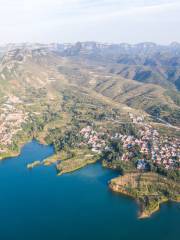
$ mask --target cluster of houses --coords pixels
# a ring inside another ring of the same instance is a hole
[[[156,129],[155,129],[149,124],[144,121],[144,117],[136,117],[131,114],[130,113],[130,117],[133,123],[137,125],[137,127],[139,130],[139,137],[137,138],[133,137],[135,136],[131,136],[123,135],[119,134],[118,138],[119,137],[123,143],[123,147],[127,150],[136,145],[140,146],[140,151],[143,155],[145,159],[144,158],[144,162],[142,158],[139,162],[138,168],[142,168],[146,166],[145,161],[146,158],[152,160],[154,164],[163,166],[164,168],[169,169],[174,169],[178,168],[179,170],[180,162],[180,141],[179,139],[166,136],[161,136]],[[122,157],[122,160],[127,161],[130,159],[130,151],[125,151],[125,152]],[[141,163],[143,162],[144,164]]]
[[[92,126],[87,126],[81,129],[79,133],[83,140],[77,145],[82,146],[89,146],[93,152],[99,154],[105,150],[109,150],[108,145],[110,139],[115,139],[119,140],[122,144],[123,148],[123,154],[121,158],[122,161],[129,161],[133,158],[132,149],[136,146],[138,146],[138,150],[141,154],[141,158],[137,162],[137,169],[142,170],[146,169],[147,165],[147,159],[151,161],[156,165],[162,166],[166,169],[180,169],[180,139],[160,135],[158,131],[145,121],[143,116],[138,117],[133,115],[134,114],[129,114],[131,121],[135,126],[137,128],[138,132],[137,136],[126,135],[118,132],[112,135],[105,129],[99,131],[95,131]],[[22,104],[21,100],[17,97],[13,96],[9,96],[7,100],[1,105],[0,112],[0,153],[5,152],[4,147],[12,144],[13,138],[17,133],[18,131],[22,130],[22,125],[28,118],[26,113],[18,106]]]
[[[78,145],[81,146],[86,145],[90,146],[92,151],[95,153],[96,153],[100,154],[105,147],[106,143],[107,142],[103,139],[104,133],[102,132],[98,133],[97,131],[93,130],[94,129],[90,126],[84,127],[86,128],[81,129],[80,133],[83,137],[85,141],[82,142]]]
[[[80,133],[84,139],[79,145],[81,146],[86,145],[90,146],[93,152],[100,153],[104,150],[108,150],[108,143],[109,139],[115,139],[120,140],[123,146],[124,151],[121,160],[124,161],[129,161],[133,158],[132,149],[136,146],[138,146],[139,151],[141,154],[141,158],[137,162],[137,169],[141,170],[145,170],[147,167],[147,160],[151,161],[156,165],[162,166],[166,169],[179,169],[180,163],[180,140],[176,138],[161,136],[157,130],[152,127],[149,123],[145,122],[143,116],[139,117],[130,114],[130,118],[132,122],[138,130],[138,136],[124,135],[120,133],[116,133],[112,136],[107,135],[105,132],[100,132],[94,131],[92,127],[88,126],[82,129],[81,129]]]
[[[18,109],[16,105],[21,103],[21,102],[18,97],[12,96],[10,96],[5,102],[5,103],[1,105],[0,112],[0,147],[0,153],[5,151],[3,146],[7,146],[12,144],[13,136],[17,134],[17,132],[21,130],[22,123],[26,121],[27,116],[26,115],[20,108]]]

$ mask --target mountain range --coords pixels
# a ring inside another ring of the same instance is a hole
[[[29,89],[40,89],[45,88],[51,97],[55,91],[57,84],[61,88],[71,89],[75,87],[80,93],[85,89],[90,93],[94,92],[113,101],[118,104],[122,104],[133,109],[142,110],[146,112],[155,118],[173,125],[179,125],[180,121],[180,48],[180,44],[175,42],[167,46],[163,46],[152,43],[143,43],[132,45],[124,43],[120,44],[112,44],[92,42],[78,42],[74,44],[59,44],[55,43],[49,44],[29,43],[0,45],[0,99],[11,94],[22,96],[28,94]]]

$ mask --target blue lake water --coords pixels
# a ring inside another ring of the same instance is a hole
[[[143,239],[150,240],[176,240],[180,239],[180,205],[171,203],[163,205],[160,211],[148,219],[140,220],[137,217],[138,208],[136,203],[131,199],[112,193],[107,186],[107,182],[118,174],[108,169],[103,169],[99,163],[91,165],[73,173],[57,177],[56,172],[54,167],[38,167],[28,171],[26,164],[35,160],[41,160],[53,154],[53,147],[41,145],[35,141],[33,141],[24,146],[19,157],[10,158],[0,162],[0,239],[5,240],[34,240],[38,239],[49,240],[70,240],[74,239],[83,240],[139,240]]]

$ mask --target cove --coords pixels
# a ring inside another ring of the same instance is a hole
[[[88,240],[92,239],[97,240],[139,240],[143,239],[150,240],[178,240],[180,235],[180,209],[179,204],[170,203],[162,205],[161,210],[148,219],[140,220],[137,217],[138,206],[134,200],[113,193],[109,190],[107,184],[110,179],[117,176],[117,172],[112,171],[104,168],[98,163],[86,167],[75,172],[57,177],[54,166],[50,167],[41,166],[28,171],[26,164],[36,160],[41,160],[53,154],[54,151],[52,146],[45,146],[40,144],[36,141],[32,141],[23,147],[21,153],[18,157],[9,158],[0,162],[0,239],[5,240],[36,240],[40,239],[49,240],[53,240],[57,239],[64,240],[70,240],[74,239],[81,240]]]

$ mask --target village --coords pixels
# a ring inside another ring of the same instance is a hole
[[[26,114],[19,108],[17,108],[17,105],[22,103],[21,102],[19,98],[14,96],[10,96],[5,102],[5,103],[1,105],[0,112],[1,112],[0,117],[0,153],[2,153],[6,151],[5,149],[12,144],[13,140],[13,138],[18,132],[22,130],[22,123],[24,123],[25,122],[27,118],[27,114]]]
[[[104,134],[105,136],[104,132],[102,132],[98,133],[97,131],[93,130],[94,129],[90,126],[84,127],[86,128],[81,129],[80,133],[84,138],[85,141],[81,142],[79,145],[79,146],[83,146],[87,145],[91,146],[91,148],[92,152],[100,154],[102,151],[106,146],[106,142],[103,138]]]
[[[134,135],[123,134],[119,131],[112,133],[106,129],[106,127],[95,128],[93,125],[91,126],[88,125],[79,130],[79,135],[81,136],[81,140],[78,144],[78,147],[88,146],[94,154],[101,154],[105,151],[110,151],[109,144],[111,140],[115,140],[119,141],[122,145],[123,149],[123,153],[121,157],[121,161],[127,162],[133,160],[133,156],[132,152],[134,147],[138,147],[141,157],[137,160],[137,164],[136,166],[138,170],[146,170],[147,166],[147,162],[151,162],[156,166],[161,166],[167,170],[176,169],[180,169],[180,140],[174,137],[166,136],[161,135],[149,122],[144,119],[144,116],[136,116],[129,112],[130,123],[136,128],[138,133],[136,136]],[[6,151],[8,146],[10,146],[13,142],[13,138],[18,132],[22,130],[22,124],[28,120],[28,114],[20,107],[22,104],[21,100],[15,96],[8,96],[5,100],[1,106],[0,113],[1,111],[0,120],[0,154]],[[118,124],[117,119],[114,123]]]
[[[161,136],[157,130],[153,128],[150,124],[145,122],[143,116],[139,117],[132,115],[134,114],[129,114],[131,121],[137,128],[139,137],[128,135],[124,135],[118,132],[111,136],[104,132],[99,133],[90,126],[85,127],[79,131],[82,136],[83,136],[84,140],[78,145],[81,146],[88,145],[93,152],[100,154],[104,151],[108,150],[108,141],[114,139],[119,140],[123,145],[123,154],[121,160],[127,162],[132,160],[132,151],[131,151],[134,146],[139,146],[140,152],[143,157],[137,161],[137,166],[136,166],[138,170],[145,170],[147,167],[147,160],[150,160],[153,164],[157,166],[161,166],[166,169],[180,169],[180,143],[179,139],[166,136]]]

